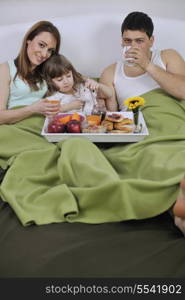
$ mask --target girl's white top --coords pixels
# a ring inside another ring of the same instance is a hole
[[[69,113],[78,112],[84,113],[88,115],[89,113],[90,115],[92,111],[95,104],[96,106],[96,97],[97,95],[95,91],[91,91],[90,89],[86,88],[84,84],[80,84],[77,88],[77,91],[73,94],[67,94],[60,92],[58,92],[53,95],[49,97],[47,97],[47,99],[52,100],[59,100],[61,104],[68,104],[76,100],[80,100],[85,102],[83,108],[84,109],[74,110],[68,111]]]

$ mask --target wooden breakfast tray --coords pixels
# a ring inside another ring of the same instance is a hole
[[[141,131],[138,133],[72,133],[48,133],[47,130],[48,123],[48,119],[46,117],[42,130],[41,135],[42,135],[50,142],[58,142],[69,138],[78,137],[86,138],[92,141],[93,142],[109,142],[114,143],[119,142],[137,142],[143,139],[149,134],[144,118],[142,113],[140,111],[139,116],[139,123],[141,126]],[[122,114],[123,114],[124,118],[128,118],[133,119],[133,113],[131,112],[118,112]]]

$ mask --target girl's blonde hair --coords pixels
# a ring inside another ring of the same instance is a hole
[[[85,82],[85,80],[82,75],[78,72],[76,70],[69,60],[63,55],[56,54],[52,56],[46,61],[46,62],[43,67],[43,75],[47,82],[48,86],[48,95],[51,95],[57,91],[58,91],[58,89],[51,79],[63,76],[65,74],[69,73],[69,71],[71,71],[73,76],[74,81],[74,85],[73,88],[76,89],[79,84]]]
[[[38,65],[32,72],[31,68],[31,64],[28,57],[27,52],[27,42],[28,40],[32,40],[39,34],[43,32],[48,32],[52,34],[56,41],[56,46],[55,53],[58,53],[60,48],[60,34],[58,30],[51,22],[45,21],[40,21],[33,25],[26,34],[23,40],[22,46],[18,55],[16,59],[15,60],[15,64],[17,68],[17,72],[14,78],[15,81],[16,75],[20,77],[28,83],[31,89],[35,90],[39,90],[39,88],[37,84],[38,83],[42,84],[44,80],[42,74],[42,70],[44,63]]]

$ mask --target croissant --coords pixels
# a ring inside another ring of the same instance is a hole
[[[115,130],[115,129],[110,132],[111,133],[129,133],[133,132],[134,128],[133,126],[128,126],[130,125],[122,127],[122,129],[117,130],[119,129]]]
[[[114,123],[114,129],[116,129],[120,130],[124,129],[125,125],[132,125],[133,123],[133,121],[132,120],[128,118],[124,118],[121,122]]]
[[[113,129],[113,122],[112,122],[108,120],[104,120],[101,122],[101,126],[102,124],[107,130],[108,131],[114,130]]]

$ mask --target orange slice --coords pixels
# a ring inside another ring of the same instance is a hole
[[[73,113],[71,119],[72,120],[76,120],[80,121],[81,120],[81,116],[77,113]]]
[[[61,116],[58,120],[60,124],[65,124],[69,121],[71,120],[71,115],[67,115],[65,116]]]
[[[100,125],[101,120],[101,116],[97,115],[88,115],[86,118],[89,125]]]

